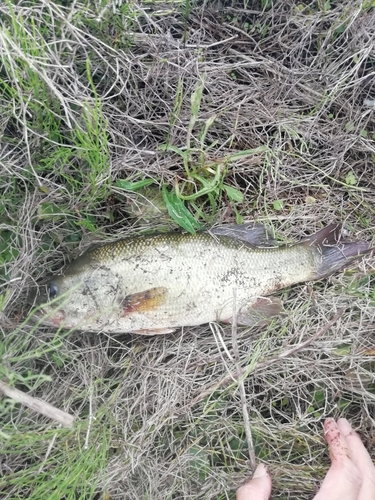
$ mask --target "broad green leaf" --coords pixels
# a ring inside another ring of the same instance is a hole
[[[191,96],[191,110],[193,117],[197,117],[198,115],[202,97],[204,86],[204,82],[200,80],[197,84],[195,89]]]
[[[355,128],[355,126],[353,122],[347,122],[345,126],[345,129],[350,132],[354,130]]]
[[[345,178],[345,183],[350,186],[353,186],[357,184],[357,180],[353,171],[349,171]]]
[[[333,351],[336,355],[341,356],[345,356],[350,354],[351,350],[351,345],[349,344],[343,344],[339,346]]]
[[[236,224],[243,224],[244,219],[243,217],[238,211],[235,206],[231,207],[233,208],[236,216]]]
[[[48,187],[44,186],[45,185],[42,185],[38,186],[39,189],[42,193],[47,194],[49,193],[49,191]]]
[[[195,89],[191,96],[191,115],[189,123],[189,128],[188,126],[189,133],[191,133],[198,118],[199,111],[203,92],[204,85],[204,81],[199,81],[196,85]],[[188,141],[188,150],[190,147],[190,141]]]
[[[209,118],[209,119],[206,120],[203,132],[202,133],[200,139],[202,147],[203,150],[204,146],[204,145],[207,133],[209,129],[212,125],[216,119],[216,115],[214,115]],[[212,147],[212,144],[209,146]]]
[[[189,466],[192,473],[198,475],[200,480],[203,481],[206,479],[210,471],[210,463],[208,455],[204,450],[196,446],[189,447],[188,454],[190,455]]]
[[[283,201],[281,200],[275,200],[273,203],[273,208],[278,211],[282,210],[284,206]]]
[[[231,201],[240,202],[242,202],[244,199],[243,193],[237,189],[229,185],[225,184],[224,183],[223,187],[228,197]]]
[[[79,232],[73,233],[70,234],[67,238],[69,241],[73,242],[77,242],[81,240],[82,238],[82,234],[79,230]]]
[[[325,400],[325,392],[322,390],[315,390],[314,393],[313,397],[314,401],[320,404]]]
[[[317,200],[313,197],[308,195],[309,196],[306,196],[305,200],[306,204],[310,205],[315,203],[316,201]]]
[[[174,221],[187,231],[194,234],[196,230],[200,228],[200,224],[196,221],[192,215],[185,206],[183,201],[173,192],[168,192],[166,186],[162,186],[162,192],[163,198],[170,216]]]

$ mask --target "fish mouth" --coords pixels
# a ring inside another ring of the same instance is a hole
[[[33,321],[42,325],[47,326],[60,327],[65,321],[65,312],[62,310],[48,311],[42,307],[38,307],[33,313],[31,317]]]
[[[45,312],[43,310],[39,309],[32,313],[31,318],[30,318],[33,323],[43,325],[50,326],[50,324],[48,320],[49,319]]]

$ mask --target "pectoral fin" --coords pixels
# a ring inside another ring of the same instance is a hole
[[[156,309],[164,303],[167,297],[168,289],[164,287],[156,287],[133,294],[128,295],[123,299],[122,304],[124,316],[128,315],[135,312],[147,312]]]
[[[237,316],[237,322],[239,325],[252,326],[256,324],[261,325],[266,324],[273,318],[280,315],[283,310],[282,303],[280,299],[276,297],[266,297],[262,298],[259,298],[253,303],[249,305],[242,308]]]

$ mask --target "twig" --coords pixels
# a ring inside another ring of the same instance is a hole
[[[48,446],[48,448],[43,461],[40,466],[38,470],[38,474],[39,474],[43,471],[44,465],[45,465],[53,447],[57,436],[57,433],[55,433],[53,437]]]
[[[58,409],[46,402],[36,398],[32,397],[25,393],[17,389],[12,387],[0,380],[0,392],[13,400],[26,406],[32,410],[58,422],[65,427],[72,428],[74,420],[73,416],[63,411]]]
[[[258,363],[249,370],[248,368],[240,368],[240,376],[247,376],[250,374],[268,367],[302,350],[327,332],[332,325],[341,317],[344,311],[344,308],[340,308],[335,316],[322,328],[307,340],[265,361]],[[190,408],[218,389],[225,386],[233,381],[233,374],[230,374],[216,383],[208,387],[190,401],[188,405]]]
[[[90,393],[89,400],[89,415],[87,431],[85,441],[83,448],[85,450],[87,450],[89,446],[89,438],[92,425],[92,423],[95,418],[93,415],[92,406],[92,393]]]
[[[241,401],[244,425],[244,426],[249,453],[250,469],[253,473],[256,467],[256,460],[250,423],[249,415],[247,407],[246,396],[244,385],[244,377],[242,377],[243,370],[241,369],[239,352],[237,338],[237,329],[236,288],[233,291],[233,307],[232,330],[232,341],[233,351],[237,372],[237,380]]]
[[[217,323],[210,323],[209,325],[212,332],[216,340],[217,337],[218,339],[217,343],[219,350],[220,348],[219,343],[220,343],[230,361],[234,361],[232,356],[227,348],[223,338],[220,331],[220,328]]]

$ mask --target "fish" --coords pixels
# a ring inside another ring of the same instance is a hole
[[[145,235],[125,238],[90,249],[75,260],[61,273],[47,279],[39,286],[37,298],[38,316],[41,322],[54,327],[112,334],[131,333],[149,335],[170,333],[181,327],[194,326],[213,322],[236,323],[240,325],[253,325],[278,315],[283,311],[280,298],[270,296],[275,292],[295,284],[324,278],[371,251],[366,241],[347,241],[341,237],[341,224],[331,224],[297,243],[278,245],[260,224],[222,226],[206,232]]]

